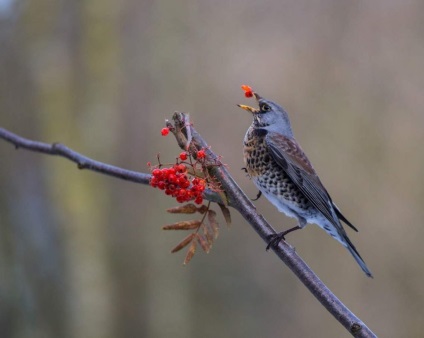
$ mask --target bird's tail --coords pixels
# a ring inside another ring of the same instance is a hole
[[[366,265],[364,261],[353,244],[347,236],[344,236],[345,244],[344,243],[345,246],[352,255],[356,261],[357,262],[368,277],[373,278],[373,276],[372,274]]]

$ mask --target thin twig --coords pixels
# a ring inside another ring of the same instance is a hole
[[[84,156],[60,143],[55,143],[51,144],[30,140],[17,135],[3,128],[0,128],[0,138],[1,138],[15,145],[16,150],[17,149],[21,148],[37,152],[64,157],[77,164],[79,169],[87,169],[133,182],[145,184],[149,184],[150,178],[149,174],[135,172],[93,160],[85,156]]]
[[[282,240],[278,246],[271,248],[280,258],[295,274],[300,280],[331,314],[355,337],[377,337],[374,333],[339,300],[325,285],[297,254],[292,247]],[[0,128],[0,138],[12,143],[17,149],[22,148],[37,152],[64,157],[77,164],[79,169],[87,169],[111,176],[142,184],[149,184],[150,174],[142,173],[128,170],[93,160],[61,144],[49,144],[30,140],[17,135],[3,128]],[[268,242],[269,236],[275,234],[274,230],[261,215],[259,215],[248,197],[244,194],[223,165],[215,165],[210,167],[210,174],[219,181],[227,197],[227,201],[223,201],[217,193],[208,190],[205,194],[205,199],[223,204],[227,204],[237,210],[264,240]],[[175,113],[173,117],[174,125],[167,121],[167,125],[175,128],[173,132],[180,146],[185,150],[188,133],[192,138],[191,146],[197,149],[205,149],[208,159],[219,163],[219,157],[209,149],[207,143],[187,121],[186,113]]]

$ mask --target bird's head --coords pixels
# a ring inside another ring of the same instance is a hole
[[[253,122],[252,124],[253,128],[262,129],[275,132],[289,137],[293,137],[293,134],[288,114],[281,106],[269,100],[264,99],[257,93],[253,91],[253,95],[258,103],[259,108],[255,108],[245,105],[238,104],[238,106],[243,109],[252,113],[253,117]]]

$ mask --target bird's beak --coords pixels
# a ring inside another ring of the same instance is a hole
[[[238,104],[237,106],[243,109],[252,113],[252,114],[256,112],[258,110],[254,108],[246,105]]]
[[[263,98],[258,94],[259,93],[253,92],[253,94],[256,100],[258,101]]]

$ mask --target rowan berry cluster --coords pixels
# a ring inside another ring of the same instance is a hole
[[[176,198],[177,202],[182,203],[193,200],[197,204],[203,204],[203,199],[202,195],[206,185],[206,181],[203,179],[195,177],[190,179],[187,175],[187,168],[185,164],[181,163],[172,165],[172,167],[156,168],[152,170],[152,177],[150,181],[150,186],[164,190],[165,194]]]
[[[165,192],[165,194],[173,197],[180,203],[194,201],[195,205],[191,202],[166,210],[171,213],[186,214],[200,213],[202,215],[200,219],[182,221],[164,226],[163,230],[188,230],[193,231],[188,235],[170,252],[176,252],[188,246],[187,254],[184,260],[184,264],[189,263],[195,253],[198,245],[207,253],[209,252],[215,239],[217,238],[219,230],[219,225],[216,219],[216,212],[210,209],[211,201],[203,204],[205,190],[216,192],[223,196],[223,201],[226,200],[218,180],[211,173],[211,168],[221,166],[220,156],[216,158],[210,154],[209,148],[196,149],[190,130],[187,130],[187,141],[183,148],[185,150],[180,153],[173,163],[167,164],[161,163],[158,153],[157,158],[158,164],[152,166],[151,162],[146,163],[151,171],[150,185]],[[166,127],[161,129],[161,135],[166,136],[172,133],[177,137],[181,130],[173,126],[167,120]],[[223,204],[219,204],[227,224],[231,223],[230,213],[227,207]],[[191,126],[186,120],[183,129]],[[249,92],[248,88],[245,92]]]

